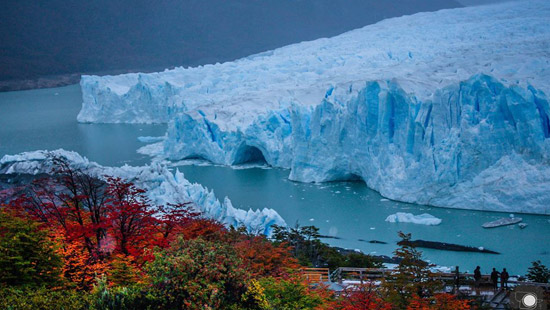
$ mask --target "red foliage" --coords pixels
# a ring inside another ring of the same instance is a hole
[[[52,229],[63,232],[64,239],[70,242],[81,239],[89,255],[101,257],[101,244],[106,235],[106,230],[108,223],[105,219],[107,210],[104,204],[104,197],[102,193],[103,183],[96,179],[68,168],[60,168],[65,173],[56,179],[48,178],[36,180],[28,189],[26,193],[10,202],[10,207],[20,214],[24,214]]]
[[[175,240],[175,236],[183,234],[185,230],[191,226],[193,221],[197,220],[201,213],[193,211],[190,207],[191,203],[187,203],[173,204],[169,204],[168,207],[160,206],[158,209],[158,214],[157,218],[158,222],[158,230],[159,236],[156,240],[158,246],[165,248],[169,246],[169,244]]]
[[[185,225],[181,231],[181,233],[186,240],[199,238],[200,237],[206,240],[220,240],[227,231],[223,224],[217,221],[211,219],[201,218],[197,218],[192,220],[191,220]]]
[[[335,301],[330,305],[329,309],[352,310],[390,310],[394,307],[389,303],[385,302],[377,293],[373,286],[369,285],[362,285],[346,291],[345,291],[340,298]]]
[[[146,261],[153,259],[152,254],[147,254],[145,250],[157,247],[168,247],[176,234],[183,234],[189,238],[217,234],[224,230],[222,225],[214,221],[198,219],[199,213],[193,212],[188,204],[173,205],[166,208],[153,207],[145,195],[145,191],[119,178],[106,177],[106,182],[90,176],[83,172],[70,166],[65,160],[53,158],[55,165],[54,176],[38,180],[32,183],[25,193],[12,200],[9,206],[18,216],[27,217],[42,223],[42,227],[51,231],[54,238],[59,245],[60,253],[65,260],[64,274],[67,279],[76,284],[78,288],[89,288],[97,275],[103,274],[114,257],[126,263],[117,263],[122,268],[139,267]],[[120,255],[127,257],[123,260]]]
[[[137,257],[143,255],[143,250],[151,244],[156,227],[157,219],[153,217],[154,211],[145,195],[145,191],[137,188],[133,183],[126,182],[119,178],[107,177],[108,186],[106,192],[109,198],[106,201],[108,211],[106,220],[109,224],[108,232],[114,239],[116,244],[115,249],[115,253],[120,253]]]
[[[189,203],[185,203],[163,207],[152,206],[144,190],[138,188],[132,183],[119,178],[107,177],[103,180],[91,176],[70,166],[65,160],[53,158],[58,167],[54,171],[54,176],[36,181],[27,189],[27,194],[13,200],[9,206],[20,216],[29,217],[42,223],[44,228],[52,232],[52,237],[59,245],[59,253],[64,259],[64,277],[80,289],[90,289],[99,275],[106,274],[110,284],[121,285],[138,281],[142,276],[141,268],[145,262],[153,260],[152,250],[156,247],[169,248],[180,236],[187,240],[199,238],[217,244],[225,244],[233,247],[238,256],[239,270],[258,277],[270,276],[275,278],[289,275],[291,269],[297,269],[298,265],[285,245],[275,246],[263,236],[252,236],[242,231],[228,231],[221,222],[200,217],[200,213],[194,211]]]
[[[298,269],[299,266],[296,259],[292,257],[289,251],[289,248],[283,245],[275,246],[263,236],[254,236],[250,237],[241,235],[242,237],[234,245],[240,257],[242,258],[244,266],[255,277],[271,276],[276,277],[286,275],[290,269]]]
[[[103,274],[107,269],[107,265],[104,261],[90,255],[83,244],[77,240],[78,241],[68,241],[61,235],[54,232],[52,237],[59,245],[56,252],[62,257],[64,262],[63,267],[63,276],[78,289],[83,289],[87,290],[92,288],[95,283],[96,276]]]

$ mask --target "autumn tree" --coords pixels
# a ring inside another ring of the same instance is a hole
[[[383,300],[379,293],[373,285],[369,284],[363,284],[365,285],[354,286],[350,286],[342,293],[340,297],[331,303],[330,309],[341,310],[391,310],[393,305]]]
[[[72,166],[68,160],[62,157],[49,155],[47,159],[52,168],[51,176],[36,180],[27,188],[26,194],[13,201],[10,205],[23,210],[37,220],[42,222],[50,227],[63,231],[68,241],[81,240],[92,258],[99,259],[104,255],[102,249],[108,223],[105,219],[107,211],[105,204],[105,195],[106,183],[98,178],[90,175],[77,167]]]
[[[164,247],[168,246],[170,242],[175,240],[176,236],[184,234],[186,229],[190,229],[194,224],[193,222],[200,218],[201,213],[192,209],[192,202],[185,202],[187,203],[169,204],[166,206],[159,206],[157,213],[157,224],[160,237],[157,241],[159,246]]]
[[[90,290],[96,282],[96,278],[104,274],[109,266],[104,259],[98,259],[97,257],[93,257],[82,242],[66,240],[63,234],[56,233],[54,241],[59,245],[56,252],[63,258],[63,277],[70,282],[68,286],[72,287],[79,290]]]
[[[213,219],[199,217],[189,222],[180,233],[180,236],[187,240],[199,238],[210,241],[216,241],[225,240],[224,237],[227,232],[226,227],[221,223]]]
[[[151,286],[156,296],[161,296],[163,300],[163,308],[170,309],[224,309],[231,305],[238,305],[242,300],[250,275],[241,267],[242,263],[232,247],[220,242],[207,241],[200,238],[192,240],[185,240],[180,238],[169,248],[161,250],[155,253],[155,260],[147,264],[146,270],[150,280]]]
[[[256,236],[244,234],[239,234],[234,242],[234,246],[238,254],[242,259],[244,268],[250,271],[252,275],[257,277],[272,276],[282,276],[288,274],[289,272],[298,268],[297,261],[291,255],[288,247],[274,244],[267,240],[265,236]]]
[[[144,248],[152,241],[151,238],[155,228],[156,220],[153,216],[155,212],[145,194],[145,191],[136,187],[133,183],[124,181],[120,178],[107,177],[107,194],[108,198],[106,202],[108,212],[105,221],[109,222],[110,227],[109,231],[116,243],[116,251],[126,255],[140,256]]]

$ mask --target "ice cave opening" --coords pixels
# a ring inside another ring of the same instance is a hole
[[[363,178],[360,176],[356,174],[351,173],[347,173],[338,176],[331,180],[331,182],[364,182]]]
[[[233,165],[246,164],[268,164],[261,150],[256,147],[247,145],[242,145],[237,151],[234,158]]]
[[[201,155],[191,155],[183,158],[185,160],[194,160],[207,162],[211,162],[211,160],[210,160],[205,157]]]

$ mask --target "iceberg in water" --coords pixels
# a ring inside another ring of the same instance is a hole
[[[203,159],[219,164],[231,165],[262,161],[272,166],[291,169],[290,179],[305,182],[318,182],[363,179],[369,187],[394,200],[444,207],[513,212],[550,214],[550,85],[550,57],[548,53],[550,38],[550,1],[528,0],[488,6],[446,10],[390,19],[333,38],[301,43],[231,62],[194,68],[178,68],[158,73],[99,77],[87,76],[82,77],[83,107],[77,119],[84,122],[169,122],[165,141],[140,151],[171,159]]]
[[[426,213],[418,215],[414,215],[410,213],[397,212],[397,213],[388,216],[385,221],[393,223],[409,223],[425,225],[439,225],[442,221],[441,219],[437,218],[432,215]]]
[[[91,175],[102,178],[106,175],[122,178],[132,182],[138,187],[147,190],[146,194],[154,205],[164,205],[188,202],[192,202],[194,208],[205,216],[220,221],[226,225],[235,227],[244,226],[251,232],[269,235],[273,224],[286,226],[285,222],[275,210],[265,208],[261,210],[246,210],[235,208],[227,197],[221,203],[212,192],[199,184],[189,182],[181,172],[177,171],[173,174],[166,167],[159,164],[153,164],[141,167],[134,167],[126,165],[121,167],[104,167],[81,156],[77,153],[63,150],[54,151],[38,151],[22,153],[17,155],[6,155],[0,161],[0,173],[5,174],[21,173],[26,174],[46,174],[51,172],[52,167],[48,155],[66,158],[74,168],[80,169]]]

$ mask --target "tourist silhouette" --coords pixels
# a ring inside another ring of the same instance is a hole
[[[506,269],[507,268],[503,268],[503,271],[501,273],[501,288],[507,289],[508,287],[508,283],[509,275]]]
[[[474,277],[475,283],[476,295],[479,295],[479,291],[480,283],[482,277],[480,269],[480,265],[479,267],[478,265],[474,271]]]

